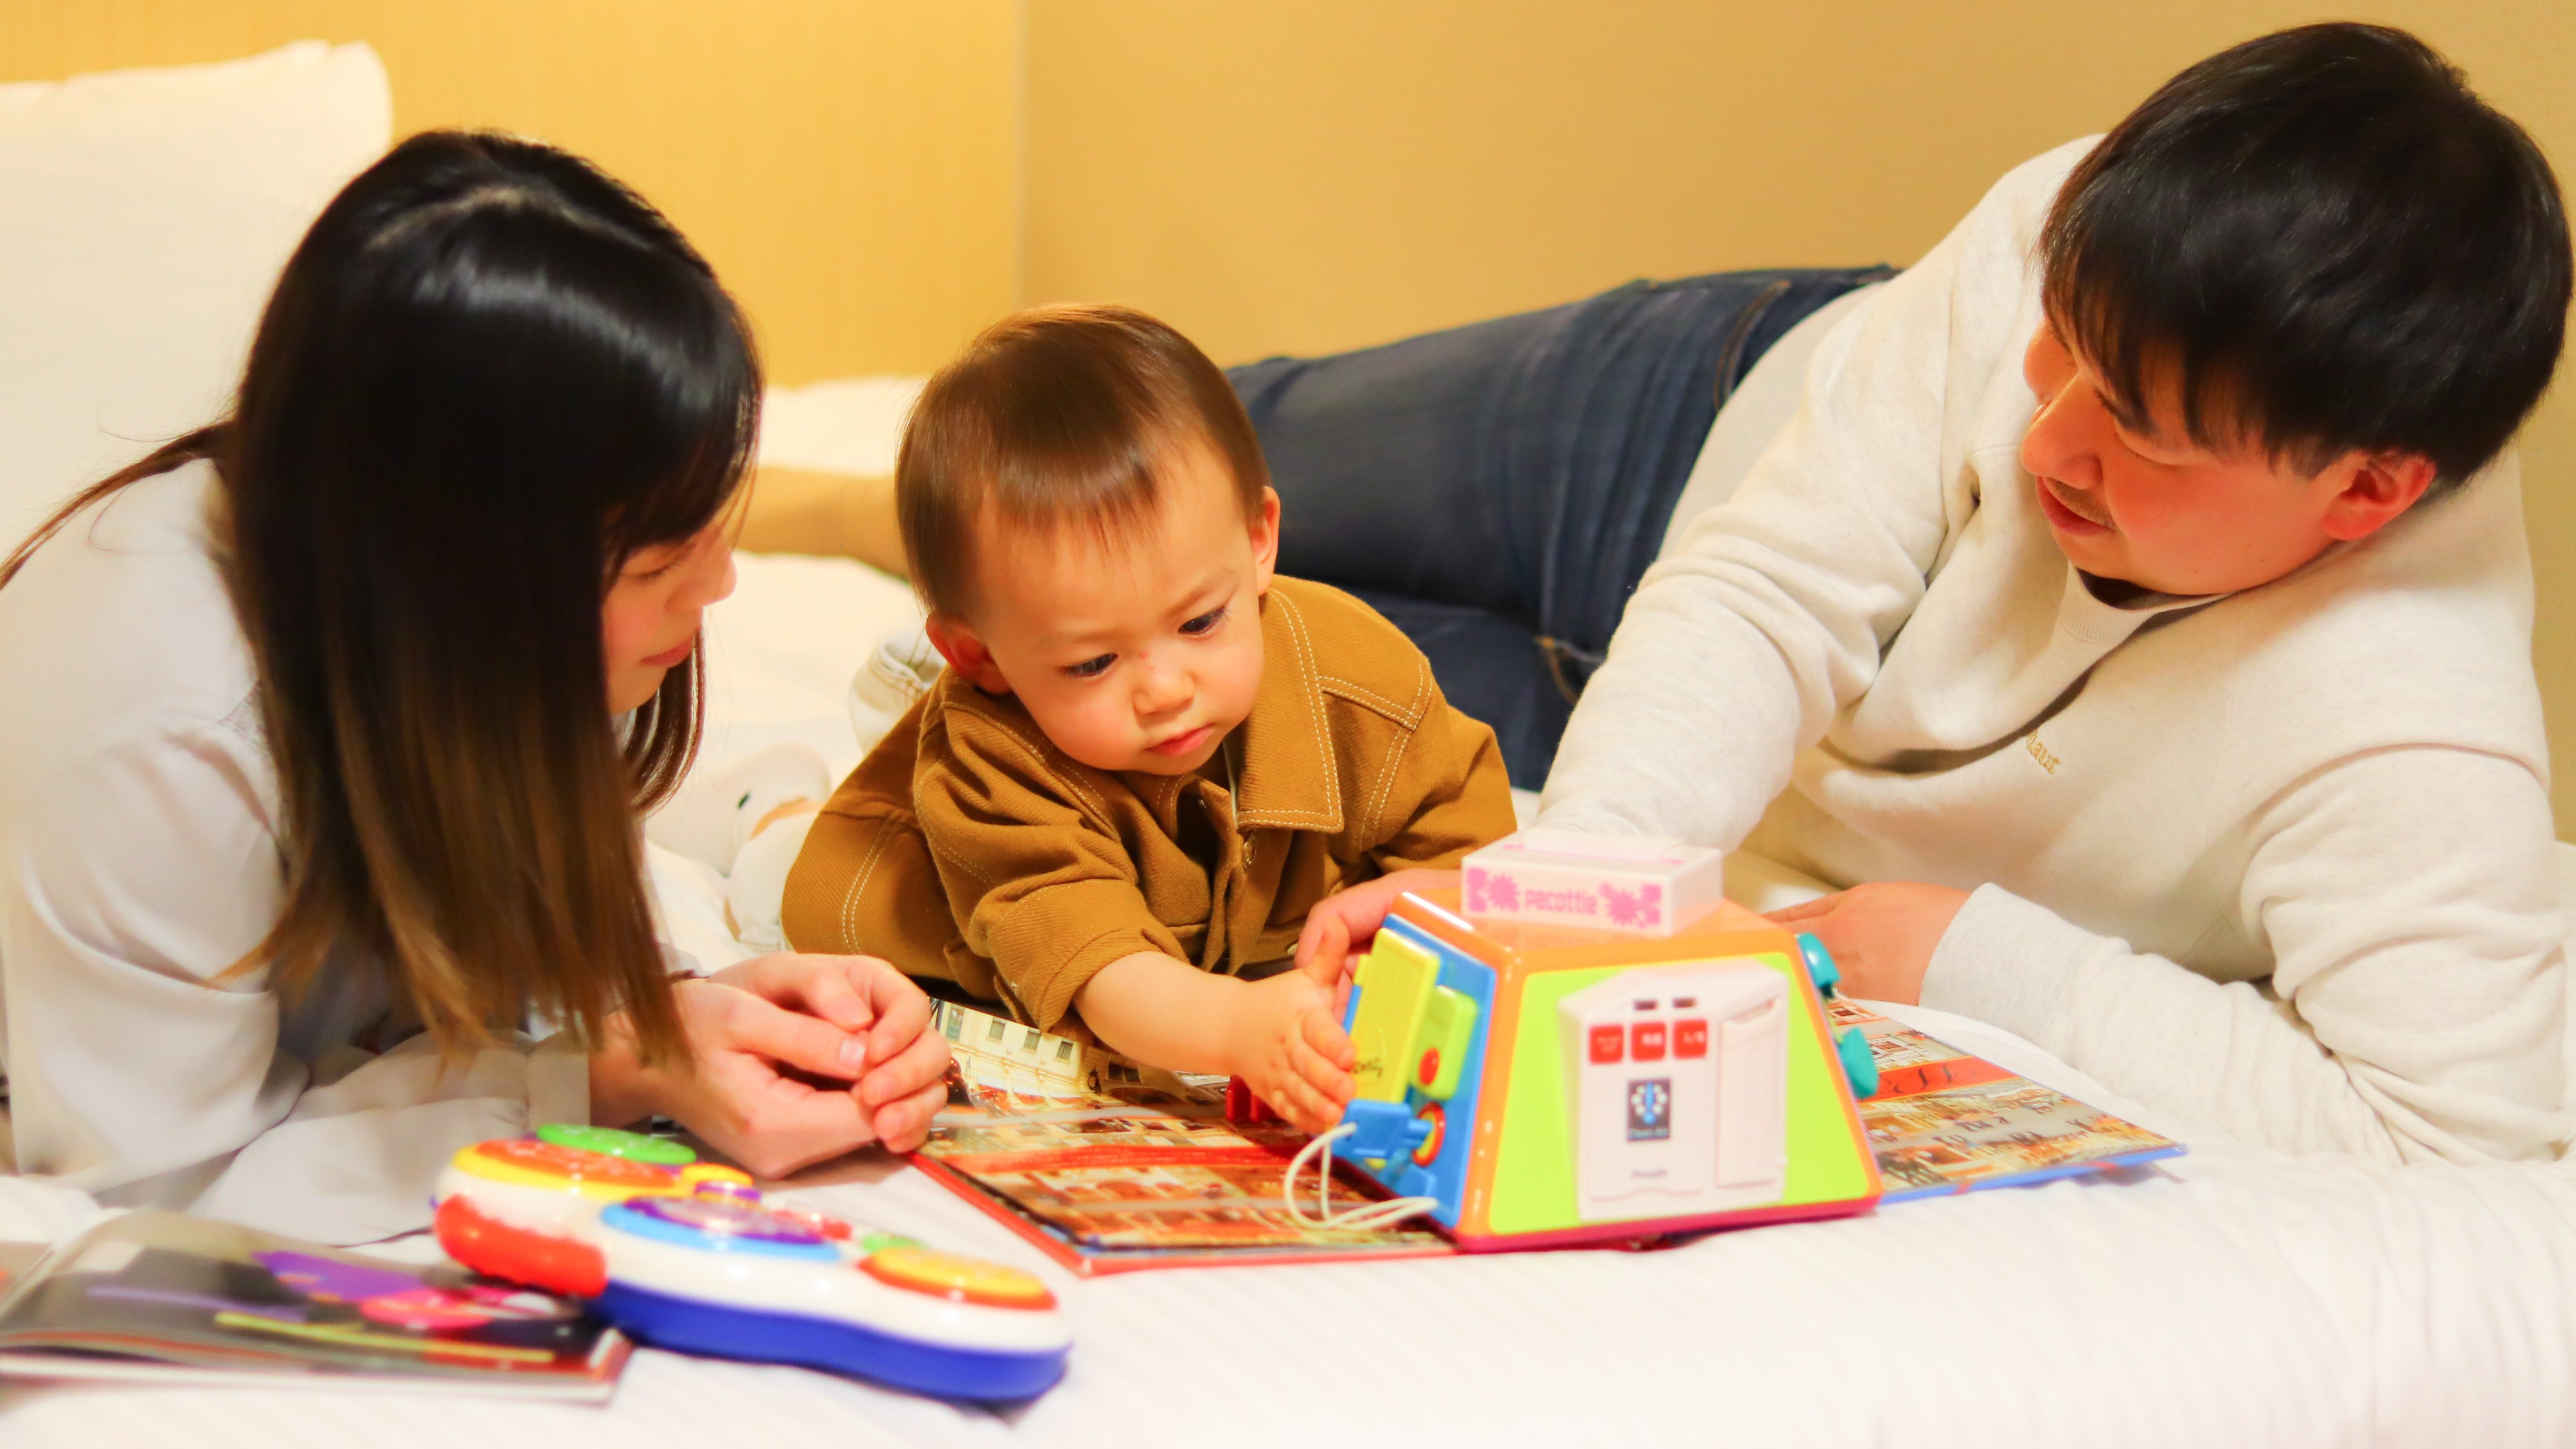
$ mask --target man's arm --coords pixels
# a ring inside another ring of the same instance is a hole
[[[894,480],[762,465],[756,471],[737,547],[749,551],[850,557],[901,578],[908,574],[895,507]]]
[[[1923,980],[1922,1002],[2017,1031],[2117,1091],[2261,1145],[2292,1151],[2345,1151],[2382,1160],[2546,1158],[2572,1125],[2563,1112],[2565,929],[2548,870],[2553,828],[2546,793],[2527,767],[2497,756],[2453,748],[2374,751],[2313,775],[2267,809],[2242,888],[2243,916],[2264,934],[2277,962],[2270,994],[2251,983],[2218,983],[2159,956],[2139,954],[1991,885],[1974,893],[1943,936]]]
[[[1924,259],[1861,303],[1826,337],[1809,365],[1800,412],[1728,501],[1699,518],[1678,550],[1647,573],[1568,727],[1544,794],[1542,823],[1576,830],[1670,835],[1723,848],[1736,846],[1787,782],[1793,755],[1821,738],[1837,712],[1871,687],[1885,647],[1914,611],[1947,544],[1978,505],[1966,433],[2001,375],[2016,385],[2036,292],[2027,239],[2081,146],[2054,151],[2009,175]]]

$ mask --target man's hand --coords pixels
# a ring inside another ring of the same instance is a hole
[[[1952,888],[1916,882],[1876,882],[1769,913],[1772,922],[1819,937],[1840,970],[1843,996],[1916,1005],[1929,961],[1969,894]]]
[[[1243,1078],[1254,1094],[1300,1129],[1319,1136],[1339,1123],[1344,1105],[1355,1096],[1356,1049],[1339,1024],[1350,938],[1338,917],[1328,917],[1320,929],[1310,920],[1295,969],[1246,986],[1238,993],[1226,1048],[1232,1074]]]
[[[898,1151],[918,1146],[945,1093],[946,1043],[927,1030],[927,1002],[908,980],[873,958],[778,955],[749,960],[708,979],[673,984],[694,1072],[677,1062],[643,1067],[623,1017],[612,1018],[607,1041],[590,1058],[594,1121],[623,1126],[655,1111],[670,1116],[761,1177],[779,1177],[878,1139]]]
[[[1355,885],[1327,896],[1312,908],[1300,936],[1295,956],[1301,972],[1319,948],[1324,930],[1339,928],[1346,953],[1350,946],[1366,944],[1374,935],[1399,894],[1459,885],[1461,871],[1413,868],[1400,871]]]

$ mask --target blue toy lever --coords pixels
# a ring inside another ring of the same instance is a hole
[[[1800,933],[1795,938],[1803,963],[1812,982],[1820,995],[1830,998],[1835,995],[1839,977],[1839,968],[1819,938],[1811,933]]]
[[[1836,1052],[1855,1099],[1864,1099],[1876,1093],[1879,1083],[1879,1075],[1865,1034],[1858,1029],[1846,1027],[1834,1032]],[[1795,937],[1802,961],[1820,996],[1828,998],[1835,996],[1840,974],[1838,967],[1819,938],[1811,933],[1800,933]]]

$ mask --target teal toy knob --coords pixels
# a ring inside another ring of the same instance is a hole
[[[1812,982],[1821,996],[1833,997],[1839,978],[1839,969],[1820,939],[1813,934],[1799,933],[1795,939],[1803,962]]]
[[[1860,1028],[1847,1027],[1838,1029],[1835,1035],[1836,1051],[1855,1099],[1865,1099],[1875,1094],[1879,1086],[1879,1075],[1867,1037]]]

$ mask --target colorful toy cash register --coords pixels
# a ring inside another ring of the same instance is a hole
[[[1022,1270],[931,1250],[918,1242],[763,1198],[746,1173],[699,1161],[687,1146],[665,1139],[589,1126],[549,1125],[528,1138],[486,1142],[459,1152],[440,1181],[434,1227],[441,1246],[459,1263],[492,1276],[585,1299],[591,1310],[643,1342],[688,1352],[829,1369],[920,1393],[970,1400],[1026,1400],[1053,1385],[1065,1371],[1070,1339],[1056,1300],[1043,1282]]]
[[[1402,896],[1357,968],[1346,1023],[1358,1052],[1358,1090],[1332,1145],[1395,1193],[1413,1199],[1468,1251],[1552,1246],[1864,1211],[1880,1197],[1881,1181],[1855,1110],[1849,1071],[1867,1071],[1866,1047],[1853,1054],[1831,1034],[1819,997],[1831,965],[1812,944],[1719,897],[1720,853],[1664,840],[1617,840],[1527,830],[1468,858],[1459,891]]]

